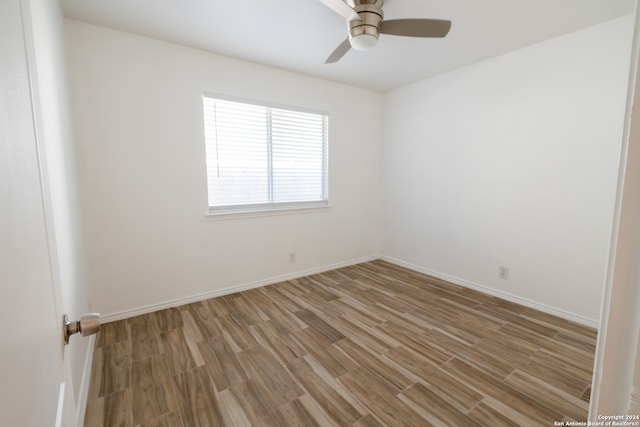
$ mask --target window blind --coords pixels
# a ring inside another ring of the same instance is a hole
[[[209,212],[216,213],[227,211],[262,210],[326,205],[328,200],[328,141],[328,115],[203,96]]]

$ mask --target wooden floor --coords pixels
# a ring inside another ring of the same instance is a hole
[[[376,261],[166,310],[104,325],[97,339],[85,426],[375,426],[552,426],[554,421],[586,421],[596,337],[594,330],[528,308],[412,272],[381,261]]]

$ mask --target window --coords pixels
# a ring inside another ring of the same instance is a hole
[[[328,204],[328,115],[315,112],[289,109],[261,104],[241,102],[205,95],[203,101],[206,153],[209,214],[325,206]]]

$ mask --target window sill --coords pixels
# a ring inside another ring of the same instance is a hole
[[[322,206],[313,206],[287,207],[258,210],[235,210],[215,212],[215,213],[209,212],[205,215],[208,221],[228,220],[270,216],[291,215],[300,214],[321,213],[330,211],[331,205],[324,205]]]

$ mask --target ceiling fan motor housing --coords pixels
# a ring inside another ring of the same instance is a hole
[[[354,37],[358,40],[369,39],[375,44],[380,35],[380,29],[384,14],[381,8],[382,1],[355,0],[355,5],[353,9],[357,12],[361,19],[348,21],[349,33],[349,37],[352,47],[359,50],[366,50],[370,46],[361,46],[358,42],[354,42]],[[373,37],[376,39],[371,39]]]

